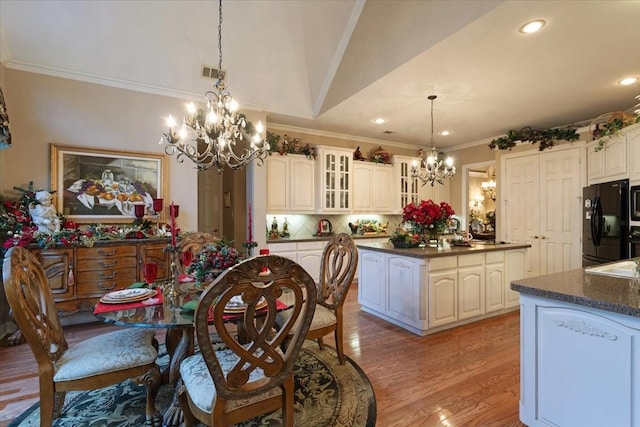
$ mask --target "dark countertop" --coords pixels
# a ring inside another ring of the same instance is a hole
[[[305,242],[322,241],[326,241],[337,234],[332,235],[320,236],[311,236],[308,238],[297,238],[293,239],[289,238],[285,238],[265,241],[267,244],[297,242]],[[356,240],[365,239],[388,238],[392,236],[389,234],[378,234],[374,235],[350,235]]]
[[[599,309],[636,317],[640,317],[640,292],[636,285],[632,290],[632,284],[635,279],[630,279],[586,273],[582,269],[511,281],[511,289],[521,293]]]
[[[461,246],[452,246],[442,249],[431,247],[402,249],[404,248],[394,248],[390,242],[384,243],[368,243],[364,242],[356,244],[358,248],[400,255],[415,258],[430,258],[452,256],[497,251],[525,248],[529,248],[531,244],[509,243],[500,243],[484,244],[474,243],[471,247]]]

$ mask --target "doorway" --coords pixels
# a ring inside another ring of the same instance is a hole
[[[496,232],[496,212],[495,161],[482,162],[463,165],[462,202],[461,222],[462,224],[460,228],[472,234],[474,238],[486,240],[495,240]]]

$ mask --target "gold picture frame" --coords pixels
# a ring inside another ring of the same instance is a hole
[[[54,191],[55,205],[58,212],[64,215],[66,220],[81,223],[116,223],[131,222],[135,219],[134,204],[146,205],[145,217],[151,217],[161,222],[165,222],[168,193],[167,183],[168,163],[166,154],[91,148],[51,144],[51,186]],[[162,212],[153,212],[153,198],[161,198],[165,200]]]

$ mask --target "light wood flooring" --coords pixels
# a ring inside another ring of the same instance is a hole
[[[519,313],[514,312],[424,337],[417,336],[361,311],[357,301],[357,285],[353,285],[345,304],[345,353],[361,367],[372,383],[377,399],[377,427],[424,427],[493,426],[497,427],[524,426],[518,419],[519,381]],[[36,364],[28,346],[24,344],[18,347],[0,347],[0,427],[6,427],[13,419],[38,400],[38,380]],[[66,327],[65,334],[70,344],[114,328],[100,323]],[[326,342],[333,345],[333,338],[326,338]],[[159,331],[158,337],[161,341],[163,332]]]

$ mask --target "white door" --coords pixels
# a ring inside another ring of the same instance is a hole
[[[505,194],[504,202],[505,210],[505,240],[514,243],[527,243],[531,244],[527,261],[527,277],[538,276],[540,272],[539,266],[540,262],[539,207],[540,202],[539,195],[539,155],[527,155],[507,159],[505,163],[505,178],[504,182]]]
[[[547,274],[565,271],[581,267],[581,236],[582,230],[581,211],[581,157],[579,148],[554,152],[540,153],[540,274]]]

